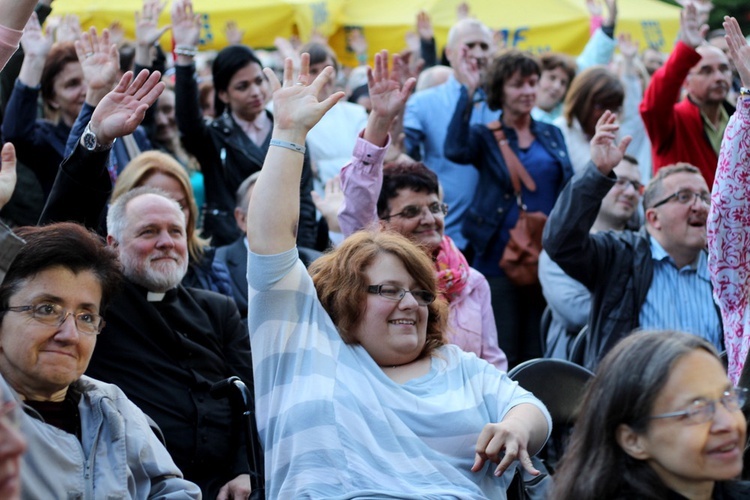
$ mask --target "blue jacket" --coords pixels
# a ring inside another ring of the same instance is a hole
[[[461,94],[448,130],[444,147],[445,156],[454,162],[474,165],[480,171],[480,178],[473,201],[464,218],[462,231],[479,255],[487,249],[491,238],[498,233],[515,201],[509,173],[493,133],[485,124],[469,125],[468,96],[466,88],[462,87]],[[558,190],[558,194],[573,174],[565,142],[561,131],[556,126],[532,120],[531,131],[542,146],[558,162],[563,174]],[[518,142],[515,130],[502,126],[512,150],[518,151]],[[514,225],[516,221],[508,221]]]

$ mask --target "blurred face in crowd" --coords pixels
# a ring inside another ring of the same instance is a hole
[[[720,401],[727,391],[732,391],[732,386],[720,361],[713,355],[701,349],[696,349],[675,362],[666,383],[655,400],[650,416],[661,415],[702,406],[707,402],[714,404],[713,416],[709,410],[705,418],[712,416],[705,422],[701,422],[705,417],[690,418],[684,415],[650,420],[644,433],[633,437],[633,441],[624,449],[634,458],[646,461],[654,470],[666,486],[687,498],[709,498],[714,488],[714,482],[735,479],[742,471],[746,430],[746,423],[742,412],[737,408],[729,408]]]
[[[530,114],[536,103],[539,75],[533,74],[526,76],[522,76],[521,72],[517,70],[505,83],[503,87],[503,114],[507,113],[512,116],[525,115]]]
[[[648,48],[643,51],[642,56],[642,61],[644,66],[649,74],[649,75],[653,75],[655,71],[661,67],[664,63],[664,55],[659,51],[652,48]]]
[[[599,213],[599,217],[604,219],[610,227],[623,229],[626,223],[636,211],[641,198],[641,193],[642,187],[639,167],[624,159],[615,167],[614,171],[618,179],[616,184],[610,190],[602,201]]]
[[[49,101],[49,105],[60,113],[61,119],[70,126],[72,126],[78,115],[85,100],[85,96],[87,88],[83,75],[81,64],[77,62],[70,62],[65,65],[63,69],[56,77],[53,84],[54,97]]]
[[[166,143],[171,141],[179,136],[176,120],[175,105],[175,93],[170,89],[165,89],[157,101],[157,107],[155,115],[155,137],[159,142]]]
[[[116,245],[123,268],[123,272],[127,278],[153,292],[164,292],[178,285],[187,271],[188,261],[185,225],[185,215],[169,200],[161,196],[149,193],[138,196],[127,203],[127,220],[121,239]],[[107,241],[112,245],[115,239],[110,235]]]
[[[310,65],[308,83],[312,82],[328,66],[335,68],[334,62],[329,55],[324,61]],[[321,100],[325,99],[334,93],[335,89],[335,84],[336,74],[322,87],[317,99]]]
[[[445,221],[445,216],[442,211],[437,209],[442,205],[438,195],[434,193],[419,192],[408,188],[404,188],[397,191],[397,195],[389,200],[389,218],[384,223],[385,227],[390,230],[396,231],[421,246],[430,254],[437,250],[442,241]]]
[[[446,55],[452,67],[456,68],[464,46],[468,49],[468,57],[475,60],[481,72],[486,68],[494,50],[494,44],[490,30],[474,19],[466,19],[458,22],[454,29],[454,37],[449,41],[449,45],[446,48]]]
[[[36,317],[29,311],[7,311],[0,327],[0,371],[9,384],[26,399],[44,401],[62,401],[70,384],[78,380],[87,368],[96,343],[96,334],[79,332],[75,314],[85,314],[78,321],[86,321],[86,313],[98,315],[102,297],[102,289],[98,277],[90,270],[83,270],[76,273],[64,266],[55,266],[44,270],[25,280],[8,301],[10,307],[34,306]],[[54,316],[56,307],[60,307],[69,314],[61,324],[45,324],[45,317]]]
[[[690,97],[700,105],[705,104],[718,104],[725,100],[731,84],[731,70],[728,59],[722,51],[714,47],[702,46],[696,49],[703,58],[691,69],[686,80],[686,87]]]
[[[260,113],[264,112],[265,106],[269,96],[269,91],[267,82],[259,64],[251,63],[235,73],[230,80],[226,90],[220,91],[218,95],[222,102],[228,105],[234,113],[242,119],[248,121],[253,121]]]
[[[537,106],[543,110],[548,112],[553,110],[563,99],[570,83],[566,72],[561,66],[550,70],[543,70],[539,81],[537,93]]]

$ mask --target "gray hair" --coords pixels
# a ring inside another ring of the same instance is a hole
[[[116,241],[120,242],[125,229],[128,224],[128,220],[126,211],[127,205],[130,201],[142,195],[151,194],[163,197],[179,211],[183,216],[183,224],[186,224],[183,212],[178,202],[171,198],[170,195],[163,190],[158,188],[146,186],[140,186],[124,193],[120,196],[110,205],[107,216],[107,226],[108,234],[112,236]]]
[[[237,190],[235,194],[236,198],[236,208],[240,208],[243,212],[247,210],[249,200],[247,196],[250,189],[257,181],[260,175],[260,171],[257,171],[245,179],[240,185]]]
[[[446,46],[452,48],[456,41],[459,31],[471,28],[477,29],[483,31],[492,41],[493,37],[493,33],[491,29],[483,23],[476,19],[471,18],[467,18],[459,21],[453,25],[449,31]]]

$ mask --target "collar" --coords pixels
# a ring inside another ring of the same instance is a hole
[[[241,118],[233,112],[231,112],[231,116],[240,127],[246,134],[262,132],[263,131],[270,126],[270,120],[265,112],[261,112],[253,121],[248,121]]]
[[[653,260],[657,262],[668,262],[676,268],[676,265],[673,259],[653,236],[649,235],[651,255]],[[709,280],[705,251],[701,251],[692,263],[685,266],[679,270],[689,269],[697,272],[700,277]]]

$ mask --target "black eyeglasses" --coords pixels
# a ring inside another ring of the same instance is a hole
[[[718,400],[710,400],[700,399],[693,401],[687,409],[680,411],[666,413],[648,417],[648,419],[658,419],[682,417],[688,424],[699,424],[711,421],[714,417],[717,403],[721,403],[728,411],[739,411],[744,405],[747,400],[748,389],[736,387],[724,392]]]
[[[67,319],[69,315],[72,315],[77,329],[80,333],[90,335],[98,335],[106,324],[103,318],[98,314],[87,312],[74,313],[65,309],[58,304],[46,303],[42,303],[35,305],[7,307],[6,311],[21,313],[29,313],[34,320],[47,326],[60,327]]]
[[[699,198],[702,203],[707,207],[711,205],[711,195],[707,192],[695,192],[688,189],[683,189],[676,192],[653,205],[652,208],[656,208],[669,202],[674,199],[683,205],[692,204],[696,198]]]
[[[393,217],[401,217],[407,219],[412,219],[419,216],[423,213],[424,205],[408,205],[400,212],[386,216],[385,219],[387,220]],[[441,214],[446,215],[448,210],[448,205],[444,203],[435,202],[425,206],[433,215]]]
[[[432,303],[436,298],[434,294],[429,291],[420,289],[412,290],[407,290],[394,285],[383,284],[379,285],[369,285],[366,291],[371,294],[377,294],[386,299],[396,301],[401,301],[407,292],[411,294],[420,306],[426,306]]]
[[[615,184],[618,187],[622,189],[627,189],[627,185],[631,185],[637,193],[642,194],[644,189],[643,184],[637,181],[632,180],[623,178],[618,178]]]

